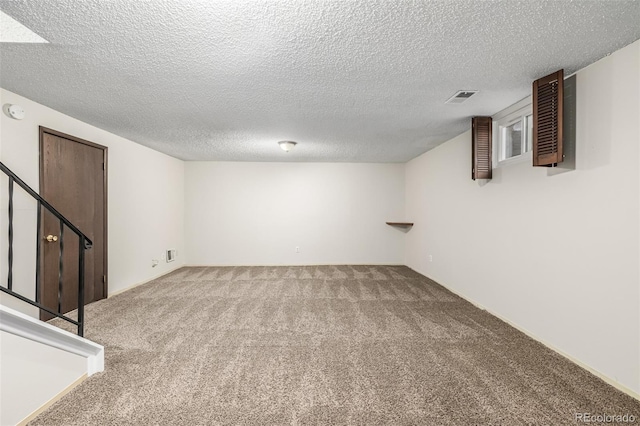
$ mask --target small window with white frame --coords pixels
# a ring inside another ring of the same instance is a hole
[[[493,133],[494,149],[496,164],[499,166],[522,161],[531,158],[533,124],[531,99],[528,98],[515,104],[494,116]]]

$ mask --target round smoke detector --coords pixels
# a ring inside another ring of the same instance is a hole
[[[25,112],[23,107],[13,104],[9,104],[11,105],[7,105],[5,111],[7,115],[11,118],[18,120],[22,120],[25,116]]]

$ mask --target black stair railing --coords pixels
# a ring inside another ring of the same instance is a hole
[[[0,163],[0,170],[8,176],[8,254],[7,287],[0,285],[0,291],[11,295],[52,315],[62,319],[77,326],[77,334],[82,337],[84,333],[85,251],[92,247],[92,241],[66,218],[1,162]],[[36,246],[36,264],[35,301],[13,290],[13,262],[14,258],[13,243],[13,220],[14,208],[13,204],[14,184],[18,185],[28,194],[37,201]],[[60,231],[59,244],[60,250],[58,266],[58,290],[57,311],[45,306],[41,300],[41,285],[42,275],[40,269],[40,262],[42,234],[41,229],[42,224],[41,218],[42,208],[46,209],[59,220]],[[79,240],[78,263],[78,287],[77,320],[62,314],[63,278],[64,230],[65,226],[78,236]]]

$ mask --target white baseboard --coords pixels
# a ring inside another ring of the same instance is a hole
[[[17,426],[25,426],[31,421],[68,393],[77,386],[88,377],[87,374],[84,374],[48,401],[32,413],[30,414],[17,424]]]
[[[552,344],[537,336],[525,328],[496,313],[457,291],[445,285],[438,281],[432,280],[452,293],[471,303],[475,306],[487,312],[545,346],[582,368],[624,393],[640,401],[640,393],[636,392],[603,373],[597,370],[558,348]],[[409,267],[416,272],[430,279],[427,274]]]
[[[129,286],[123,289],[120,289],[116,291],[109,293],[107,297],[111,297],[122,293],[137,287],[145,284],[175,271],[186,266],[187,265],[179,265],[167,271],[165,271],[150,278],[141,282],[136,283]]]

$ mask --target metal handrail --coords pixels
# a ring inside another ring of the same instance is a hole
[[[8,264],[7,287],[0,286],[0,291],[11,295],[54,316],[70,322],[78,327],[78,336],[84,336],[84,294],[85,250],[91,249],[93,244],[91,240],[57,210],[6,166],[0,161],[0,170],[9,177],[8,208],[9,223],[8,234]],[[37,223],[36,274],[36,292],[35,301],[13,291],[12,273],[13,263],[13,194],[14,182],[38,202]],[[40,256],[41,210],[43,206],[60,221],[60,241],[59,274],[58,313],[40,303]],[[78,319],[76,320],[61,314],[63,272],[64,226],[66,226],[79,237],[78,272]]]
[[[37,200],[40,201],[43,206],[59,219],[78,236],[83,238],[89,246],[85,247],[88,249],[92,247],[92,241],[65,217],[52,206],[42,197],[2,163],[0,161],[0,170],[2,171],[11,178],[30,195]]]

